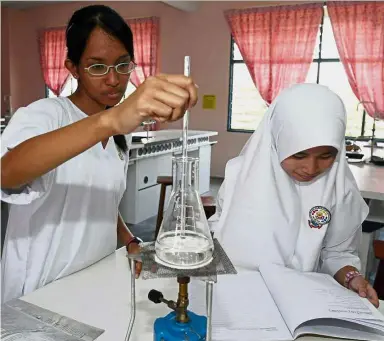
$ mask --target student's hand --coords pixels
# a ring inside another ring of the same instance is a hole
[[[366,298],[376,307],[379,307],[379,300],[376,292],[374,288],[370,285],[368,281],[361,276],[357,276],[352,279],[349,284],[349,289],[359,294],[359,296]]]
[[[125,134],[130,132],[143,122],[152,119],[158,122],[170,122],[180,119],[184,114],[186,110],[194,106],[197,102],[197,87],[192,78],[181,75],[162,75],[149,77],[123,102],[112,110],[113,119],[111,121],[115,134]]]
[[[140,252],[140,245],[136,243],[132,243],[128,246],[127,250],[129,254],[139,254]],[[135,270],[136,278],[139,278],[142,268],[142,262],[140,261],[135,261]]]

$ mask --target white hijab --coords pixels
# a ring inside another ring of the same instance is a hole
[[[337,246],[352,237],[357,232],[368,213],[368,208],[360,194],[352,174],[346,162],[344,142],[346,123],[346,115],[345,108],[340,98],[326,87],[315,84],[299,84],[284,90],[271,105],[259,127],[250,138],[239,156],[228,162],[223,187],[224,191],[222,212],[217,226],[216,235],[235,266],[257,270],[261,263],[270,262],[281,264],[304,271],[317,271],[322,247]],[[300,183],[291,178],[282,168],[280,164],[286,158],[301,151],[318,146],[334,146],[338,151],[338,155],[332,167],[310,183]],[[319,205],[321,214],[316,218],[316,209]]]

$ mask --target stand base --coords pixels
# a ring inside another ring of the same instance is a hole
[[[176,313],[172,312],[164,317],[156,319],[154,326],[154,341],[179,341],[183,340],[194,341],[201,341],[206,340],[207,317],[198,315],[192,312],[188,311],[189,323],[180,323],[176,321]]]

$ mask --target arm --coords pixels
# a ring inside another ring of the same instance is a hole
[[[341,285],[344,285],[344,281],[345,277],[342,277],[345,271],[345,275],[349,270],[360,270],[361,264],[360,259],[358,256],[358,247],[360,243],[362,232],[360,227],[356,232],[347,239],[341,243],[334,245],[330,246],[326,243],[321,251],[321,265],[320,272],[327,273],[334,277]],[[345,267],[346,269],[341,272],[338,272]]]
[[[336,273],[334,277],[340,284],[357,293],[362,297],[367,298],[375,307],[379,307],[379,301],[378,296],[374,288],[370,284],[358,271],[355,267],[349,266],[345,266]],[[348,274],[352,275],[350,281],[346,284],[346,278]]]
[[[346,286],[346,277],[348,273],[360,271],[360,259],[358,256],[358,247],[360,243],[362,231],[360,227],[350,238],[339,244],[331,247],[327,246],[322,250],[321,255],[322,264],[321,271],[332,275],[334,278],[340,285],[345,286],[349,289],[358,293],[362,297],[366,297],[374,306],[378,307],[379,303],[376,291],[372,287],[364,277],[360,275],[352,278]]]
[[[128,245],[128,244],[134,237],[133,235],[129,230],[122,218],[119,212],[118,211],[117,228],[117,234],[118,238],[124,245]],[[131,254],[135,254],[140,252],[140,245],[135,242],[131,242],[133,243],[130,243],[127,251]],[[142,264],[140,261],[136,261],[135,266],[136,278],[138,278],[141,272],[142,268]]]
[[[164,75],[157,77],[149,77],[140,85],[134,93],[118,106],[91,116],[68,126],[27,139],[5,154],[1,160],[1,177],[2,187],[8,189],[18,188],[41,176],[65,162],[83,152],[97,143],[113,135],[130,133],[138,127],[142,122],[151,117],[160,122],[173,121],[182,117],[187,106],[194,106],[197,101],[196,87],[191,78],[177,75]]]
[[[3,188],[17,188],[39,177],[86,150],[102,140],[107,138],[113,134],[106,117],[107,112],[102,112],[62,128],[28,139],[5,154],[1,160],[1,183]]]
[[[127,245],[130,240],[134,237],[133,235],[128,228],[122,218],[119,212],[118,211],[117,228],[117,235],[119,240],[122,244]]]

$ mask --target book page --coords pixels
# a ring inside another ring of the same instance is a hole
[[[240,340],[245,341],[292,340],[292,337],[279,312],[259,272],[249,272],[243,273],[241,272],[236,275],[228,275],[218,276],[217,283],[213,285],[212,331],[213,340],[218,341],[227,341]],[[192,280],[190,284],[189,295],[190,304],[188,309],[197,314],[206,316],[206,285],[204,281]]]
[[[345,321],[333,319],[319,319],[306,322],[296,329],[295,338],[301,335],[308,334],[316,334],[320,335],[326,333],[327,336],[339,338],[342,337],[351,340],[359,340],[382,341],[384,340],[384,332],[378,331],[364,325],[358,324],[354,322],[350,321]]]
[[[368,300],[360,297],[355,293],[343,287],[334,280],[331,276],[318,273],[305,273],[294,270],[278,265],[271,264],[271,265],[261,267],[261,274],[288,327],[293,335],[296,328],[305,322],[316,319],[329,318],[345,320],[349,320],[355,322],[367,322],[378,329],[384,328],[384,317]]]

